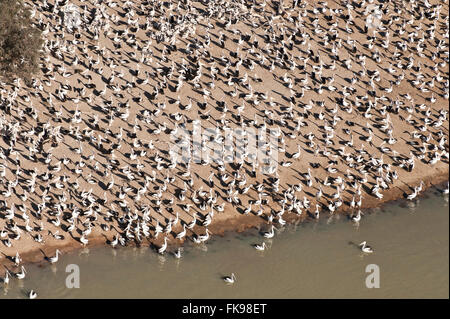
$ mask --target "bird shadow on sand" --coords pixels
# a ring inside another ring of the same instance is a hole
[[[8,261],[14,262],[14,256],[10,256],[2,252],[2,253],[6,259],[10,260]]]

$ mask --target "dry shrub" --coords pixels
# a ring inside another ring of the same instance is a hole
[[[39,70],[39,58],[43,42],[41,38],[41,31],[33,25],[30,10],[26,8],[22,0],[0,0],[0,75],[7,79],[11,77],[20,77],[26,79],[30,79],[31,75]]]

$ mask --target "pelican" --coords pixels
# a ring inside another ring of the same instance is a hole
[[[227,276],[223,277],[223,280],[227,283],[232,284],[236,281],[236,277],[234,273],[232,273],[231,276]]]
[[[80,241],[83,245],[87,245],[88,244],[88,240],[85,236],[84,234],[80,237],[79,241],[80,239]]]
[[[193,219],[186,227],[186,228],[191,229],[193,229],[196,224],[196,213],[194,213]]]
[[[33,290],[31,290],[28,295],[29,299],[35,299],[37,297],[37,293]]]
[[[198,238],[201,242],[204,242],[208,240],[210,236],[211,233],[207,228],[206,231],[205,235],[199,235]]]
[[[447,184],[447,187],[443,190],[442,191],[443,194],[449,194],[449,188],[450,190],[449,185],[449,181]]]
[[[3,282],[6,286],[8,284],[10,279],[8,278],[10,278],[10,274],[8,270],[6,270],[5,273],[5,277],[3,278]]]
[[[318,204],[315,205],[316,208],[314,213],[314,217],[315,219],[319,219],[320,215],[320,213],[319,209],[320,205]],[[330,212],[332,212],[331,209]]]
[[[158,249],[158,253],[163,254],[164,254],[164,253],[166,250],[167,246],[167,242],[168,238],[166,237],[164,237],[164,242],[162,246]]]
[[[50,263],[56,263],[58,261],[60,252],[57,248],[56,250],[56,255],[52,257],[49,257],[48,260]]]
[[[183,230],[179,233],[177,234],[176,238],[181,240],[186,234],[186,224],[183,225]]]
[[[299,144],[298,146],[298,151],[296,153],[292,154],[292,158],[297,159],[300,157],[301,153],[301,148]]]
[[[18,252],[17,252],[14,258],[15,267],[16,266],[18,266],[22,260],[21,257],[20,257]]]
[[[265,250],[266,246],[265,242],[261,243],[263,244],[255,244],[254,247],[255,249],[261,251]]]
[[[263,235],[264,237],[269,239],[274,237],[274,230],[275,228],[273,224],[271,227],[271,230],[269,232],[265,232]]]
[[[361,219],[361,214],[362,214],[361,210],[358,210],[357,214],[356,215],[351,217],[351,220],[354,222],[359,222]]]
[[[118,241],[119,235],[115,236],[114,235],[112,242],[111,240],[110,244],[114,249],[118,243]]]
[[[360,246],[362,251],[366,253],[372,253],[373,251],[372,247],[367,245],[367,243],[368,242],[364,241],[358,246]]]
[[[21,266],[21,272],[17,273],[16,272],[16,277],[19,279],[24,279],[25,277],[26,271],[24,267],[25,266]]]
[[[412,200],[417,197],[418,193],[418,188],[416,187],[415,186],[414,191],[412,194],[407,195],[407,199],[410,200]]]
[[[176,251],[173,253],[175,257],[175,258],[180,259],[182,257],[181,252],[181,248],[178,248],[177,251]]]

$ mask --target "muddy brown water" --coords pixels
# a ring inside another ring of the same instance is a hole
[[[8,285],[0,284],[0,298],[27,298],[27,292],[33,289],[38,293],[38,298],[449,298],[449,226],[448,195],[442,195],[434,189],[426,192],[424,196],[414,202],[399,201],[365,213],[358,226],[343,216],[325,216],[318,221],[286,226],[278,231],[272,240],[265,239],[256,230],[240,234],[229,234],[224,237],[213,237],[205,246],[185,245],[182,259],[176,259],[170,252],[162,256],[147,248],[128,248],[112,249],[108,247],[87,249],[63,255],[56,265],[26,265],[27,276],[24,280],[12,279]],[[373,263],[379,267],[380,288],[366,288],[366,266]],[[66,266],[76,264],[80,272],[80,288],[66,288],[66,278],[73,272],[66,272]],[[375,249],[373,254],[363,254],[356,245],[364,240]],[[226,285],[220,277],[233,273],[238,277],[234,285]],[[266,241],[267,251],[259,252],[251,246]]]

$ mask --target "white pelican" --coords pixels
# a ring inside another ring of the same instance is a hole
[[[5,276],[2,281],[4,281],[2,282],[6,285],[8,284],[10,279],[9,278],[10,274],[8,270],[6,270]]]
[[[15,256],[14,261],[15,265],[18,266],[22,260],[18,252],[17,252]]]
[[[182,257],[181,252],[181,248],[178,248],[177,251],[176,251],[173,253],[175,257],[175,258],[180,259]]]
[[[265,232],[263,235],[264,237],[269,239],[274,237],[274,230],[275,228],[273,224],[271,227],[271,230],[269,232]]]
[[[449,181],[447,184],[447,188],[443,190],[442,191],[443,194],[449,194]]]
[[[114,236],[113,238],[114,238],[110,243],[110,245],[114,248],[118,243],[118,236]]]
[[[263,251],[265,250],[266,246],[265,242],[264,241],[261,245],[259,244],[255,244],[254,247],[256,250]]]
[[[88,244],[88,240],[85,236],[84,234],[80,237],[79,241],[80,239],[80,241],[83,245],[87,245]]]
[[[231,276],[227,276],[223,277],[223,280],[227,283],[232,284],[236,281],[236,277],[234,273],[232,273]]]
[[[201,242],[204,242],[208,240],[210,236],[210,234],[212,234],[207,228],[206,231],[205,235],[199,235],[198,238]]]
[[[417,197],[418,193],[418,190],[416,186],[414,189],[414,192],[411,194],[407,195],[407,199],[410,200],[412,200]]]
[[[56,253],[56,255],[52,257],[49,257],[48,260],[50,263],[55,263],[58,261],[59,257],[60,252],[61,253],[57,248]]]
[[[196,224],[196,216],[197,216],[195,212],[193,215],[193,220],[186,226],[188,229],[192,229]]]
[[[29,299],[35,299],[37,297],[37,293],[33,290],[31,290],[28,295]]]
[[[177,234],[176,238],[178,239],[182,239],[186,234],[186,224],[183,225],[183,230],[181,232]]]
[[[164,237],[164,242],[162,246],[158,249],[158,253],[163,254],[165,251],[167,247],[167,242],[168,238],[166,237]]]
[[[26,271],[24,267],[25,266],[21,266],[21,272],[17,273],[16,272],[16,277],[19,279],[24,279],[25,277]]]
[[[354,222],[359,222],[361,219],[361,210],[358,210],[358,211],[356,215],[351,217],[351,220]]]
[[[372,247],[367,245],[366,241],[364,241],[358,246],[360,246],[362,251],[366,253],[372,253],[373,251]]]

